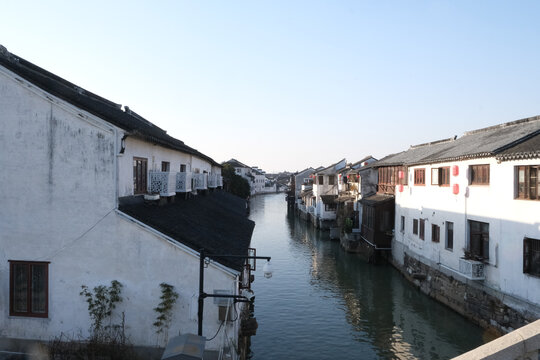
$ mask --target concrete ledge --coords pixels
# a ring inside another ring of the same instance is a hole
[[[540,320],[522,327],[488,343],[455,358],[452,360],[468,360],[475,359],[498,360],[515,360],[519,359],[528,360],[536,360],[540,358],[539,352],[540,346]]]

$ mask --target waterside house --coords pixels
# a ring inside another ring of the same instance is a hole
[[[222,163],[222,165],[227,164],[231,166],[235,169],[235,174],[240,176],[247,180],[250,187],[250,191],[251,195],[255,195],[263,193],[276,192],[276,188],[275,184],[270,185],[264,171],[263,171],[257,167],[252,167],[248,166],[233,158],[228,161]]]
[[[395,188],[395,235],[392,244],[392,257],[397,266],[414,279],[422,290],[485,326],[493,326],[505,333],[540,317],[540,118],[538,116],[464,133],[462,137],[416,146],[398,156],[402,161],[404,176]]]
[[[314,208],[314,212],[310,214],[310,220],[315,227],[323,230],[327,230],[335,226],[337,204],[335,200],[338,198],[338,184],[337,177],[338,171],[346,167],[346,160],[343,159],[325,168],[316,170],[313,175],[312,196],[313,199],[311,204]]]
[[[208,253],[247,255],[254,224],[245,217],[245,202],[227,193],[212,191],[221,187],[221,166],[209,157],[190,147],[131,110],[87,91],[15,55],[0,46],[0,155],[2,194],[2,206],[0,210],[0,324],[2,338],[46,341],[61,334],[81,334],[88,337],[91,323],[85,299],[79,294],[83,285],[90,289],[117,280],[123,285],[121,295],[123,299],[113,314],[113,323],[119,323],[119,314],[124,314],[126,334],[136,346],[163,346],[166,338],[158,334],[153,324],[158,314],[153,310],[160,302],[160,282],[172,285],[180,295],[174,306],[174,316],[169,332],[172,336],[179,333],[197,333],[197,302],[199,287],[199,249],[204,248]],[[244,262],[214,257],[205,270],[205,293],[220,291],[239,295],[242,275],[244,271]],[[223,319],[221,307],[208,300],[204,310],[204,335],[211,336],[218,331]],[[238,322],[226,322],[225,327],[232,343],[237,344]],[[218,337],[206,344],[206,348],[217,350],[223,345]]]

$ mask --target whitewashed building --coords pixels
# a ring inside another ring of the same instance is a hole
[[[335,220],[336,218],[336,210],[337,206],[336,201],[338,197],[338,172],[347,165],[346,160],[342,159],[336,163],[322,169],[318,169],[314,174],[313,190],[313,196],[315,203],[311,205],[314,206],[314,214],[312,214],[311,219],[315,226],[322,229],[329,229]]]
[[[392,184],[395,188],[395,232],[392,250],[394,260],[420,279],[425,279],[422,285],[436,297],[446,298],[449,305],[466,314],[479,317],[479,322],[507,331],[521,325],[519,321],[527,321],[540,317],[540,117],[533,117],[466,133],[461,137],[412,147],[407,151],[382,160],[380,165],[399,165],[404,173]],[[471,289],[492,295],[491,311],[480,306],[481,301],[473,296]],[[445,282],[447,278],[456,279],[458,283],[450,281],[445,293],[435,279],[438,273],[446,275],[439,283]],[[516,320],[513,311],[520,313],[525,320]],[[467,284],[464,296],[459,284]],[[454,300],[451,293],[458,294]],[[437,272],[429,273],[431,268]]]
[[[91,288],[117,280],[123,285],[121,302],[113,314],[114,322],[124,312],[127,336],[136,345],[146,346],[165,345],[153,326],[157,315],[153,309],[160,303],[160,283],[172,284],[180,295],[175,304],[169,335],[197,332],[197,301],[199,290],[199,248],[215,254],[232,253],[247,255],[254,224],[244,217],[245,203],[221,191],[184,202],[175,197],[179,194],[207,192],[221,186],[221,165],[129,110],[89,92],[14,55],[0,46],[0,165],[3,169],[0,176],[2,204],[0,213],[0,338],[48,341],[59,334],[89,335],[90,321],[86,300],[79,294],[83,285]],[[215,258],[205,270],[204,292],[223,291],[238,295],[242,263]],[[218,331],[221,323],[219,306],[207,298],[204,309],[203,335],[210,337]],[[143,196],[150,193],[161,195],[163,206],[144,204]],[[224,327],[236,342],[238,322],[227,322]],[[220,336],[206,344],[207,349],[219,349],[224,338]],[[212,215],[216,210],[224,217],[219,229],[214,227],[216,220]],[[202,214],[195,222],[189,220],[197,211]]]
[[[235,174],[240,176],[247,180],[250,187],[250,191],[251,195],[254,195],[269,192],[265,190],[265,186],[267,179],[264,171],[255,166],[256,167],[251,167],[242,163],[235,159],[231,159],[223,163],[223,165],[227,164],[231,166],[235,169]],[[275,192],[275,189],[270,192]]]

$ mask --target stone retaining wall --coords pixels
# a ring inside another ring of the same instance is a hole
[[[538,319],[538,311],[525,311],[522,307],[508,305],[507,301],[503,302],[503,295],[482,285],[481,282],[459,279],[448,273],[427,265],[421,261],[412,257],[405,252],[402,259],[403,265],[390,259],[393,264],[403,275],[423,292],[428,295],[451,308],[484,328],[493,330],[500,335],[512,331]]]

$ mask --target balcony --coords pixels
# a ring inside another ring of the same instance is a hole
[[[222,186],[222,178],[220,174],[215,174],[212,173],[208,174],[208,188],[216,188]]]
[[[193,174],[193,186],[194,190],[206,190],[208,187],[208,174],[204,173],[198,173]]]
[[[180,172],[176,173],[176,192],[184,193],[191,192],[192,190],[192,173],[190,172]]]
[[[459,272],[468,279],[473,280],[484,280],[485,278],[484,267],[484,263],[478,261],[460,258],[459,261]]]
[[[174,196],[176,193],[176,182],[175,180],[176,174],[172,172],[166,172],[150,171],[150,193],[158,193],[162,196]]]

